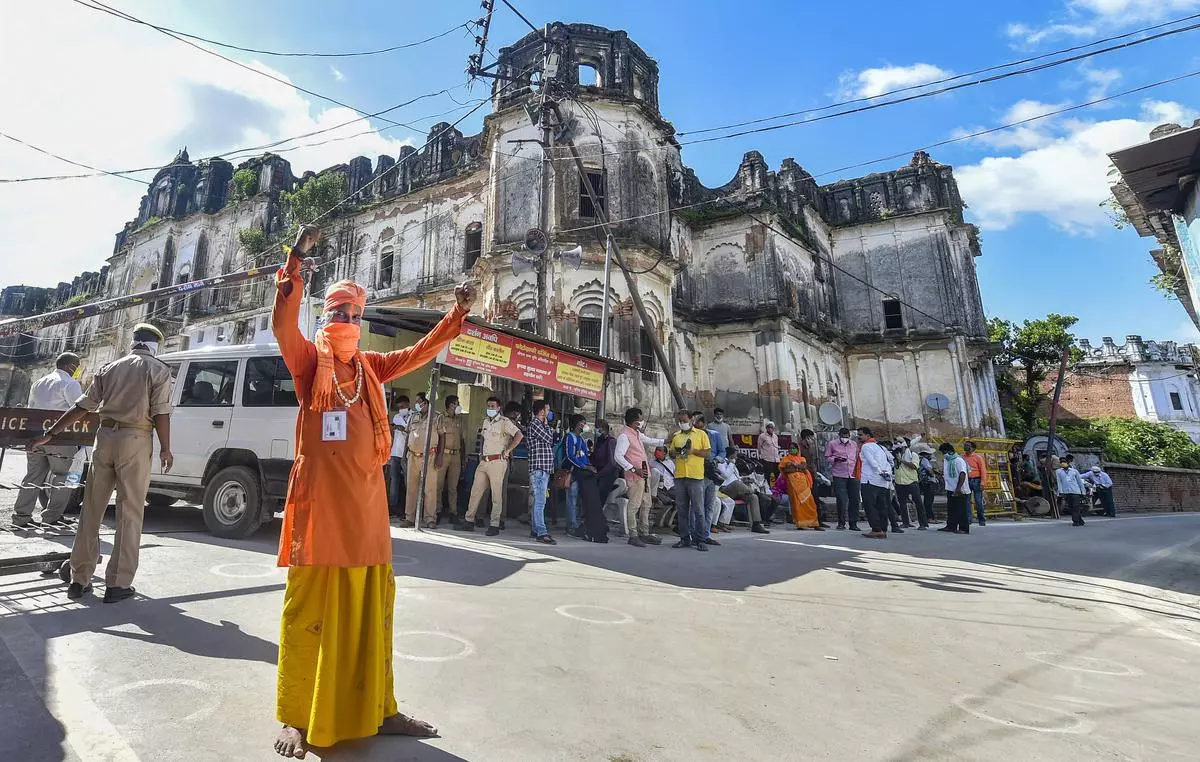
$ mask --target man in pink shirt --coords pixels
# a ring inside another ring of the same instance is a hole
[[[850,431],[844,427],[839,432],[839,436],[828,443],[825,449],[825,460],[831,464],[831,474],[837,505],[838,522],[837,529],[856,531],[860,504],[860,484],[853,474],[858,456],[858,445],[850,436]]]

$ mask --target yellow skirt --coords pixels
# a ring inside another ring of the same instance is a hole
[[[390,564],[365,567],[290,567],[284,598],[278,663],[277,718],[282,723],[305,731],[308,744],[324,748],[340,741],[376,735],[384,718],[398,712],[393,686],[393,618],[395,583]]]

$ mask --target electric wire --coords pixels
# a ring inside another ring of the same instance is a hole
[[[1018,60],[991,66],[918,84],[898,88],[874,95],[849,99],[817,107],[713,127],[679,132],[679,136],[692,135],[724,130],[817,112],[892,96],[897,94],[934,86],[977,75],[1021,65],[1123,39],[1188,21],[1200,19],[1200,13],[1197,13],[1124,33]]]

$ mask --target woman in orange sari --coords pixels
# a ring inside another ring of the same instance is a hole
[[[785,477],[793,521],[797,529],[815,529],[819,528],[818,510],[812,491],[813,480],[807,469],[806,459],[799,454],[799,447],[792,443],[787,454],[779,463],[779,469]]]

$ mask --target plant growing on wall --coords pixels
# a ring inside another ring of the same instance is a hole
[[[258,187],[259,177],[257,172],[248,168],[238,169],[233,175],[234,191],[234,201],[240,201],[248,199],[258,192]]]
[[[250,257],[257,257],[265,249],[266,243],[266,236],[263,230],[259,228],[246,228],[238,231],[237,236],[240,243]]]
[[[989,339],[1000,347],[995,360],[998,387],[1009,402],[1004,407],[1005,427],[1010,436],[1026,436],[1036,428],[1038,412],[1050,395],[1043,391],[1044,382],[1057,367],[1065,348],[1071,348],[1071,360],[1076,361],[1082,358],[1082,353],[1074,345],[1074,335],[1068,330],[1078,322],[1077,317],[1052,313],[1045,318],[1024,321],[1020,324],[998,318],[991,318],[988,323]]]
[[[338,172],[330,172],[311,178],[294,192],[282,194],[282,200],[290,208],[292,223],[288,237],[294,236],[296,230],[301,222],[310,222],[334,208],[346,197],[346,178]]]
[[[1179,250],[1173,246],[1165,245],[1157,263],[1161,271],[1150,278],[1150,284],[1166,298],[1173,300],[1178,299],[1178,290],[1184,286],[1183,273],[1183,266]]]

